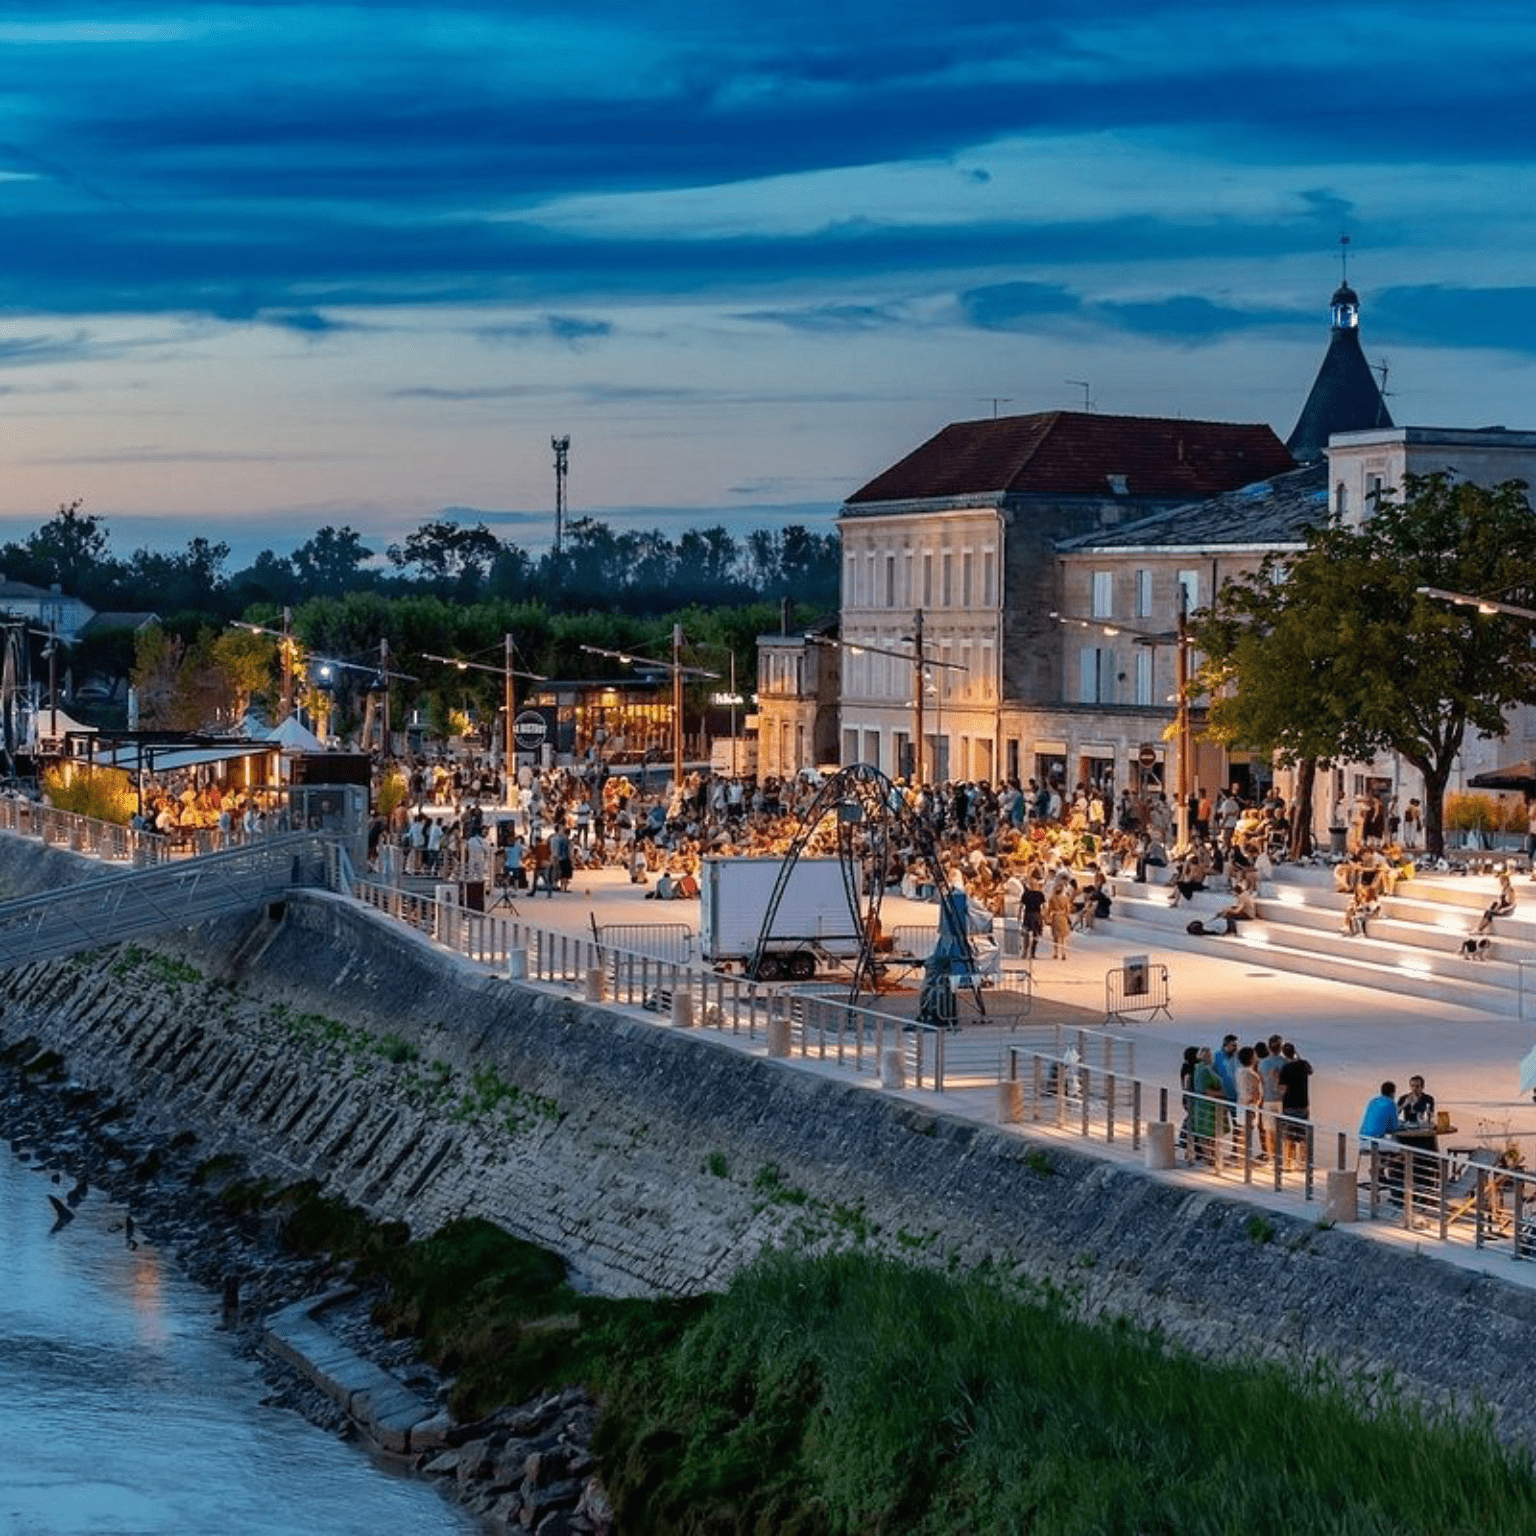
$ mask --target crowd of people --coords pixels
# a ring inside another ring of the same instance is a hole
[[[1306,1156],[1307,1124],[1310,1118],[1312,1064],[1278,1032],[1245,1046],[1229,1032],[1218,1047],[1186,1047],[1179,1077],[1185,1114],[1178,1138],[1193,1162],[1210,1164],[1247,1154],[1257,1163],[1279,1161],[1287,1168],[1303,1166]]]
[[[877,869],[873,844],[864,849],[864,877],[916,900],[935,900],[941,890],[961,889],[975,906],[991,914],[1020,918],[1029,955],[1049,932],[1053,955],[1065,957],[1072,933],[1087,930],[1111,912],[1117,879],[1166,880],[1173,901],[1225,879],[1234,894],[1225,932],[1253,915],[1258,886],[1284,854],[1285,806],[1276,794],[1245,806],[1234,792],[1190,796],[1186,845],[1176,847],[1174,807],[1160,790],[1137,796],[1085,781],[1072,790],[1031,779],[1025,782],[895,786],[903,801],[895,838]],[[370,864],[397,862],[402,872],[450,878],[487,859],[473,846],[478,832],[493,846],[494,877],[516,888],[531,888],[554,841],[556,867],[566,867],[565,886],[581,868],[623,867],[635,883],[697,881],[701,859],[711,855],[782,857],[821,788],[821,774],[743,779],[698,771],[652,789],[593,765],[520,771],[505,810],[492,813],[483,803],[488,774],[474,762],[454,768],[438,763],[412,766],[410,798],[369,829]],[[803,847],[811,855],[835,852],[839,828],[830,818]]]

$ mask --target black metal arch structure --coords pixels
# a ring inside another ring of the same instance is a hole
[[[29,748],[27,712],[30,700],[30,673],[25,623],[16,622],[5,625],[0,654],[0,757],[5,775],[14,776],[18,771],[18,757]]]
[[[925,974],[919,1017],[952,1023],[953,1001],[948,986],[949,975],[967,975],[982,1012],[974,951],[966,924],[953,922],[953,908],[948,903],[945,876],[930,829],[911,812],[901,791],[879,770],[865,763],[843,768],[823,783],[791,840],[768,903],[749,972],[760,976],[781,903],[795,866],[824,820],[835,817],[837,850],[849,912],[860,946],[850,985],[849,1002],[876,990],[878,956],[875,947],[884,888],[884,879],[871,879],[861,894],[859,869],[866,858],[871,869],[884,874],[897,841],[905,841],[925,867],[940,899],[939,944]],[[947,1018],[941,993],[950,996]]]

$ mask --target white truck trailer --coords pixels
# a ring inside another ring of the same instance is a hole
[[[757,972],[759,979],[808,979],[825,970],[845,969],[856,961],[860,951],[860,915],[851,906],[840,860],[833,858],[799,858],[791,868]],[[700,870],[700,947],[703,958],[718,969],[750,970],[783,861],[776,858],[722,857],[703,859]]]

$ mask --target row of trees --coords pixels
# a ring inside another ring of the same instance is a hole
[[[1311,819],[1311,787],[1319,764],[1371,760],[1380,751],[1396,752],[1423,775],[1426,843],[1431,853],[1443,852],[1442,806],[1456,759],[1471,732],[1502,739],[1512,706],[1536,703],[1536,631],[1527,618],[1436,599],[1425,587],[1495,599],[1524,608],[1536,600],[1536,519],[1522,481],[1486,488],[1440,475],[1407,478],[1401,499],[1384,499],[1358,527],[1335,521],[1308,530],[1300,553],[1269,556],[1251,577],[1228,583],[1193,627],[1194,641],[1207,658],[1194,685],[1211,699],[1206,735],[1230,747],[1271,753],[1299,771],[1292,846],[1302,852]]]
[[[313,599],[291,611],[295,699],[329,715],[336,732],[346,734],[364,718],[369,693],[378,689],[387,666],[396,721],[419,708],[439,735],[459,715],[488,723],[503,705],[505,636],[514,637],[516,672],[554,678],[635,676],[634,669],[583,650],[584,645],[670,662],[673,624],[683,628],[682,663],[716,675],[689,682],[689,715],[734,675],[740,690],[752,691],[758,634],[779,630],[783,615],[779,605],[759,602],[713,608],[691,607],[652,619],[618,612],[557,613],[540,603],[459,604],[434,596],[392,597],[368,590],[340,597]],[[138,690],[142,723],[150,728],[194,729],[238,720],[256,698],[274,710],[282,684],[281,609],[257,606],[245,616],[255,629],[232,625],[219,632],[206,625],[184,634],[157,625],[144,629],[122,660],[123,674]],[[791,621],[805,625],[814,615],[809,608],[795,607]],[[514,680],[519,701],[533,684],[527,676]],[[451,657],[475,664],[464,668],[433,657]]]
[[[838,587],[837,538],[799,526],[751,532],[740,540],[721,526],[687,530],[675,541],[660,531],[619,532],[589,517],[571,522],[559,552],[534,556],[480,524],[434,519],[378,555],[351,526],[323,527],[287,556],[264,550],[250,566],[230,574],[228,544],[195,537],[179,553],[137,549],[127,560],[112,556],[107,525],[76,502],[61,505],[52,519],[22,541],[0,545],[0,568],[8,577],[46,587],[54,583],[100,610],[154,611],[164,616],[197,614],[222,624],[260,604],[281,607],[365,591],[388,597],[432,596],[460,603],[543,603],[555,611],[598,607],[647,617],[689,606],[714,606],[791,596],[813,607],[835,607]]]

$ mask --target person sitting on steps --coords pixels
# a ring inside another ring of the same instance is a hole
[[[1516,898],[1508,869],[1501,869],[1498,874],[1500,888],[1498,894],[1483,913],[1474,932],[1477,936],[1491,931],[1494,918],[1509,916],[1515,910]]]

